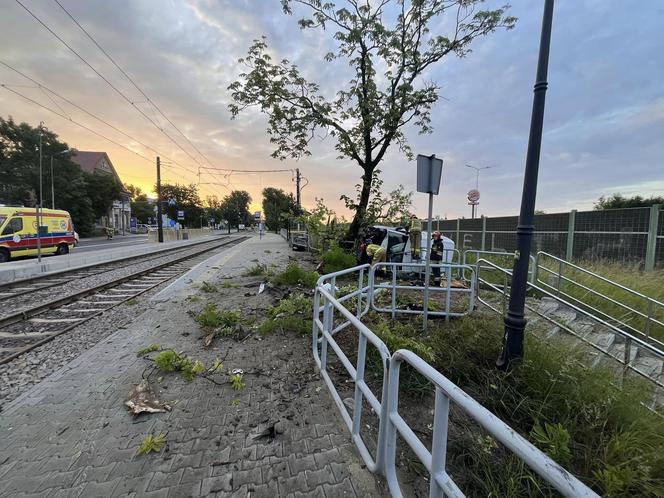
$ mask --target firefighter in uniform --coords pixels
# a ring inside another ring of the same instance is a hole
[[[386,253],[385,249],[381,246],[373,243],[369,243],[366,248],[366,254],[370,257],[372,257],[372,263],[371,261],[372,266],[380,262],[385,262],[386,258]]]
[[[422,229],[422,224],[415,214],[411,214],[411,222],[409,231],[409,235],[411,246],[411,253],[414,260],[420,260],[421,239]]]
[[[442,261],[444,252],[444,246],[440,231],[435,231],[433,234],[433,239],[431,245],[431,252],[430,259],[433,264],[438,264]],[[440,286],[441,282],[441,276],[440,267],[435,266],[431,268],[434,279],[434,286]]]

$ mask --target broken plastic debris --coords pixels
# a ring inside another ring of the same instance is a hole
[[[262,294],[260,293],[264,292],[265,288],[265,283],[261,283],[259,287],[259,289],[257,293],[258,294]]]
[[[235,375],[240,374],[238,375],[243,375],[244,373],[242,369],[236,368],[231,371],[231,374]]]
[[[146,380],[142,380],[140,384],[134,387],[130,392],[128,398],[124,404],[129,408],[131,415],[137,415],[141,413],[161,413],[172,410],[169,404],[160,401]]]

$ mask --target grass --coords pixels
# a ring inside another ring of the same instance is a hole
[[[138,455],[144,455],[153,452],[160,453],[166,444],[166,434],[161,433],[157,435],[150,434],[145,438],[143,440],[138,450]]]
[[[195,319],[202,327],[209,328],[231,328],[240,323],[240,312],[236,311],[218,310],[215,304],[208,304],[200,314],[195,317]]]
[[[245,382],[243,380],[243,375],[239,373],[229,375],[229,379],[234,390],[243,390],[246,386]]]
[[[245,271],[245,276],[264,276],[268,275],[268,269],[267,265],[264,265],[257,262],[257,263],[252,266]]]
[[[273,276],[271,280],[274,284],[295,286],[300,285],[310,288],[314,288],[319,277],[319,275],[315,272],[306,270],[291,261],[283,271]]]
[[[664,270],[658,270],[650,272],[640,272],[638,264],[627,265],[614,262],[581,262],[577,265],[643,294],[664,303]],[[580,303],[595,308],[611,317],[619,319],[627,325],[645,333],[647,319],[625,309],[576,285],[561,280],[560,290],[570,295]],[[563,276],[564,276],[639,311],[647,316],[649,312],[648,301],[573,268],[563,266]],[[557,274],[559,268],[558,263],[544,259],[541,265],[557,273],[554,274],[540,270],[538,278],[557,289],[558,281]],[[664,326],[659,326],[651,322],[649,334],[664,342]],[[653,305],[651,312],[655,318],[664,323],[664,307]]]
[[[135,298],[130,298],[132,299],[127,300],[126,304],[132,306],[138,304],[138,300]]]
[[[639,379],[627,378],[621,389],[616,388],[617,379],[611,370],[600,367],[587,369],[580,354],[563,345],[539,342],[531,333],[526,340],[526,355],[523,361],[507,374],[497,371],[494,364],[499,352],[503,326],[501,320],[492,317],[470,316],[455,320],[446,325],[432,321],[426,336],[418,330],[415,321],[391,321],[384,316],[370,315],[370,328],[384,340],[390,349],[405,347],[418,353],[453,382],[603,496],[661,496],[664,483],[664,418],[647,410],[641,403],[652,400],[650,387]],[[459,476],[458,484],[472,495],[487,496],[556,496],[546,484],[492,438],[462,416],[454,420],[461,428],[449,448],[451,470]],[[403,381],[417,383],[417,373],[413,379]]]
[[[269,319],[259,326],[258,331],[263,335],[277,331],[280,332],[292,332],[303,336],[311,333],[312,327],[312,321],[313,299],[301,293],[296,293],[282,300],[275,306],[269,306],[267,313]]]
[[[138,350],[137,353],[137,357],[141,357],[145,356],[150,353],[156,351],[163,349],[163,346],[160,344],[152,344],[148,346]]]
[[[211,293],[219,291],[218,290],[216,286],[206,281],[204,281],[201,285],[201,290],[207,293]]]
[[[357,262],[355,256],[346,252],[340,247],[333,247],[322,255],[322,260],[324,263],[324,273],[332,273],[356,266]]]
[[[157,367],[162,371],[166,373],[176,372],[180,372],[183,378],[188,381],[192,381],[196,376],[205,370],[204,363],[198,360],[194,361],[187,357],[179,355],[175,350],[169,349],[158,353],[154,360]]]

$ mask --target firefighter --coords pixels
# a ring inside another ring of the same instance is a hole
[[[433,239],[431,245],[431,252],[430,259],[433,264],[439,264],[443,258],[444,250],[444,246],[440,231],[435,231],[433,234]],[[431,268],[434,279],[434,286],[440,286],[441,282],[441,276],[440,267],[436,266]]]
[[[409,232],[409,237],[411,245],[411,253],[414,260],[419,260],[420,258],[421,241],[422,227],[422,222],[418,219],[416,214],[412,214]]]
[[[384,248],[380,245],[369,242],[366,248],[366,254],[370,257],[372,257],[372,263],[371,261],[372,266],[380,262],[386,262],[386,252]]]
[[[109,225],[108,224],[105,228],[105,232],[108,240],[112,239],[113,235],[113,228]]]

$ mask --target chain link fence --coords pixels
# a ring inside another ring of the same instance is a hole
[[[532,253],[544,251],[567,260],[586,261],[604,260],[627,263],[641,263],[646,270],[664,267],[664,205],[656,205],[650,207],[571,212],[535,215]],[[449,220],[433,220],[434,227],[455,241],[456,247],[461,250],[474,249],[511,252],[516,250],[516,229],[518,222],[518,216]]]

